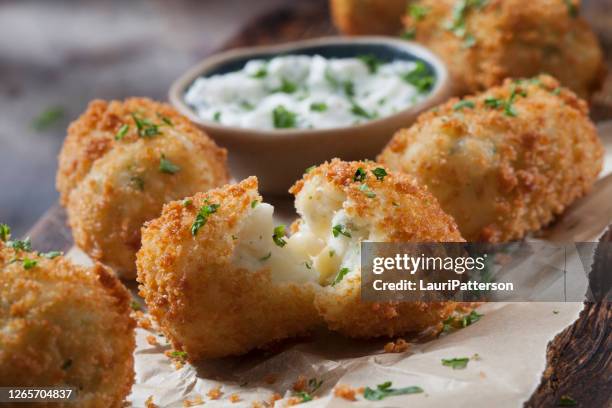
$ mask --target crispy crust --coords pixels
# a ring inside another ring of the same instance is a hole
[[[313,183],[318,186],[328,183],[343,191],[347,198],[343,207],[348,214],[354,217],[367,220],[370,224],[370,233],[377,241],[390,242],[464,242],[453,219],[442,210],[434,197],[410,176],[389,171],[382,181],[377,179],[371,171],[382,166],[373,162],[343,162],[337,158],[312,170],[293,186],[290,191],[297,196],[310,190],[306,184]],[[351,337],[365,338],[396,335],[411,332],[419,332],[431,328],[440,329],[443,321],[459,306],[453,302],[428,303],[424,302],[365,302],[360,299],[361,275],[357,272],[333,287],[326,287],[316,295],[315,306],[330,328]],[[359,167],[367,172],[364,181],[355,181],[354,177]],[[370,197],[359,188],[365,184],[376,197]]]
[[[457,92],[462,94],[478,91],[499,84],[507,77],[528,77],[548,72],[583,97],[588,98],[602,86],[606,70],[602,52],[595,35],[585,20],[579,15],[573,16],[565,2],[560,0],[535,0],[527,2],[520,0],[490,0],[481,7],[469,6],[464,18],[466,35],[462,37],[448,29],[448,23],[452,22],[455,8],[459,1],[453,0],[421,0],[414,3],[427,9],[426,15],[419,19],[409,15],[404,18],[405,27],[416,29],[416,40],[428,46],[446,62],[452,74]],[[578,12],[581,1],[573,1]],[[470,35],[474,40],[471,46],[466,40]]]
[[[464,237],[469,241],[503,242],[523,237],[527,232],[538,230],[547,224],[577,198],[589,191],[601,169],[604,150],[593,123],[589,120],[587,104],[569,90],[562,88],[556,80],[549,76],[541,76],[533,80],[507,81],[501,86],[480,94],[465,98],[463,104],[474,104],[474,108],[455,109],[460,99],[452,99],[445,104],[421,116],[412,128],[400,130],[377,159],[393,169],[415,175],[438,199],[443,209],[455,218]],[[485,99],[490,98],[507,101],[514,90],[516,96],[512,105],[516,113],[515,118],[506,114],[503,107],[497,109],[487,106]]]
[[[272,282],[269,268],[251,271],[234,267],[232,259],[242,221],[248,216],[253,200],[261,201],[257,188],[257,178],[251,177],[238,184],[196,194],[192,199],[193,203],[186,207],[180,202],[172,202],[165,205],[161,217],[147,223],[142,232],[143,244],[137,258],[140,293],[146,301],[150,311],[176,349],[186,351],[190,360],[242,354],[252,349],[265,347],[272,342],[308,332],[319,320],[313,305],[315,286]],[[190,232],[199,208],[208,204],[218,204],[219,208],[200,229],[195,237]]]
[[[401,30],[401,16],[405,12],[407,0],[330,0],[330,7],[334,25],[344,34],[352,35],[369,34],[378,34],[395,35]]]
[[[61,256],[52,260],[37,255],[7,248],[0,241],[0,386],[72,386],[79,389],[77,404],[83,407],[121,407],[125,398],[129,393],[134,380],[133,357],[135,342],[133,330],[136,324],[130,316],[130,295],[116,277],[100,263],[91,268],[76,266]],[[33,269],[25,270],[21,262],[10,262],[16,258],[21,259],[25,256],[38,262]]]
[[[125,102],[115,101],[108,102],[97,100],[90,103],[86,112],[69,127],[68,134],[59,157],[57,184],[62,204],[66,207],[75,242],[92,257],[110,266],[123,277],[133,279],[135,275],[135,254],[140,245],[140,228],[145,221],[158,215],[164,202],[225,184],[229,177],[226,165],[226,151],[217,147],[212,140],[170,106],[143,98],[129,98]],[[147,138],[139,137],[133,113],[158,125],[162,134]],[[159,169],[162,154],[182,168],[175,174],[164,174]],[[122,140],[115,140],[115,136],[124,124],[130,127]],[[169,120],[173,126],[167,126],[161,118]]]

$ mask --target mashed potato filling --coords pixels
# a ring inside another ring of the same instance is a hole
[[[266,267],[270,269],[273,281],[277,283],[288,282],[300,283],[317,282],[323,286],[333,285],[340,273],[343,278],[360,272],[360,242],[369,238],[369,229],[367,225],[360,225],[345,212],[344,205],[347,198],[342,191],[321,180],[315,182],[307,183],[303,191],[296,198],[296,208],[301,217],[296,231],[289,237],[279,237],[285,244],[278,245],[281,241],[273,239],[275,228],[273,217],[274,207],[266,203],[258,203],[243,221],[238,234],[234,238],[237,242],[234,252],[233,264],[251,271],[256,271]]]

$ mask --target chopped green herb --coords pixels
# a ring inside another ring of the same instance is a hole
[[[305,261],[304,264],[306,268],[310,270],[311,268],[312,270],[312,261]]]
[[[221,113],[220,111],[216,111],[213,115],[213,120],[216,122],[220,122],[221,118]]]
[[[309,173],[316,168],[316,165],[312,165],[314,166],[311,166],[306,169],[305,168],[304,174],[308,174]]]
[[[466,368],[469,361],[469,357],[465,357],[463,358],[441,359],[443,365],[446,366],[450,367],[453,369],[464,369]]]
[[[505,116],[513,117],[517,116],[516,110],[513,104],[517,96],[527,97],[527,93],[519,88],[518,88],[513,84],[511,88],[511,93],[508,100],[503,100],[498,98],[490,97],[486,98],[484,102],[486,106],[495,109],[503,108]]]
[[[350,269],[345,267],[343,268],[341,268],[339,272],[337,274],[331,284],[331,286],[335,286],[337,284],[342,281],[342,280],[350,271]]]
[[[426,17],[429,12],[429,8],[427,7],[414,4],[410,4],[409,7],[409,15],[416,21],[421,21]]]
[[[445,28],[452,32],[458,37],[464,37],[466,34],[466,18],[471,9],[480,9],[486,4],[488,0],[459,0],[454,6],[451,20],[445,23]]]
[[[317,102],[310,104],[310,109],[311,111],[322,112],[327,111],[328,107],[327,104],[323,103],[315,103]]]
[[[351,81],[345,81],[343,84],[343,88],[346,95],[350,98],[354,97],[355,95],[355,90],[354,83]]]
[[[296,128],[296,120],[297,116],[296,113],[287,110],[284,106],[280,105],[273,110],[273,123],[275,128]]]
[[[561,313],[557,310],[553,310],[553,314],[558,314]]]
[[[183,351],[180,351],[174,350],[169,353],[171,357],[175,358],[186,359],[187,357],[187,352]]]
[[[182,201],[182,205],[185,207],[191,206],[193,202],[192,199],[189,199],[187,198]]]
[[[136,126],[138,130],[138,135],[144,138],[148,137],[152,137],[160,134],[159,127],[158,125],[154,124],[146,118],[141,118],[134,113],[130,113],[135,122]]]
[[[328,68],[325,72],[324,77],[325,75],[325,80],[334,88],[339,88],[340,86],[340,84],[337,78],[334,77],[331,73],[329,69]]]
[[[559,400],[557,406],[562,407],[570,407],[577,406],[577,401],[568,395],[562,395]]]
[[[130,184],[137,189],[143,192],[145,184],[144,179],[138,176],[132,176],[130,179]]]
[[[142,310],[142,306],[137,301],[133,300],[130,303],[131,310],[138,311]]]
[[[158,118],[165,124],[171,127],[174,127],[174,125],[170,118],[167,117],[159,113],[157,113]]]
[[[380,167],[379,168],[375,168],[372,172],[375,176],[377,180],[382,181],[384,180],[384,176],[385,178],[388,174],[384,168]]]
[[[244,100],[243,99],[240,103],[240,107],[245,110],[247,111],[251,111],[255,108],[253,104],[248,101]]]
[[[173,163],[162,154],[160,161],[159,170],[163,173],[170,174],[174,174],[180,171],[181,169],[179,166]]]
[[[55,107],[51,107],[47,109],[38,115],[33,121],[32,125],[34,129],[38,131],[42,131],[46,130],[57,123],[61,119],[64,117],[65,113],[64,108],[57,106]]]
[[[504,106],[504,104],[503,100],[497,98],[491,97],[487,97],[484,101],[485,105],[492,108],[497,109],[503,106]]]
[[[238,240],[238,236],[234,235],[231,236],[232,240]]]
[[[332,233],[334,237],[339,237],[337,236],[342,235],[346,237],[351,238],[351,234],[345,226],[341,224],[338,224],[332,227]]]
[[[285,229],[285,225],[282,224],[274,228],[273,234],[272,238],[275,244],[280,247],[284,247],[286,245],[286,241],[284,238],[286,234]]]
[[[435,81],[434,76],[430,73],[425,64],[421,61],[417,61],[415,68],[411,71],[403,75],[402,79],[412,85],[415,86],[420,93],[428,92],[433,86]]]
[[[48,251],[50,252],[43,253],[39,253],[39,256],[41,256],[48,259],[53,259],[62,255],[64,254],[60,251]]]
[[[564,2],[568,10],[568,15],[569,13],[570,17],[575,18],[579,15],[579,10],[577,4],[573,1],[575,0],[564,0]]]
[[[464,40],[463,45],[464,48],[472,48],[476,43],[476,39],[472,34],[468,33],[467,33]]]
[[[37,266],[38,262],[37,260],[29,259],[28,257],[24,257],[23,262],[23,266],[25,270],[29,270]]]
[[[558,87],[554,89],[551,93],[554,95],[559,95],[561,93],[561,89],[562,88]]]
[[[314,400],[313,399],[313,398],[308,392],[302,391],[300,391],[296,393],[296,396],[300,398],[302,403],[306,402]]]
[[[200,228],[205,225],[210,215],[216,213],[220,205],[218,204],[209,204],[207,201],[207,204],[201,207],[191,227],[191,232],[193,236],[196,236]]]
[[[29,237],[27,237],[23,240],[13,240],[9,241],[6,243],[7,247],[8,247],[12,248],[17,251],[21,250],[27,252],[31,252],[32,250],[31,241]]]
[[[262,67],[251,76],[253,78],[258,79],[266,78],[268,73],[266,67]]]
[[[412,27],[408,28],[406,28],[404,32],[401,34],[401,38],[405,39],[406,40],[411,40],[415,39],[416,35],[416,28]]]
[[[359,190],[363,192],[368,198],[375,198],[376,196],[376,194],[372,191],[370,189],[366,184],[362,184],[359,188]]]
[[[453,106],[453,110],[457,111],[461,110],[465,108],[469,108],[471,109],[475,108],[475,104],[473,101],[467,100],[463,100],[458,102]]]
[[[270,259],[270,258],[272,254],[270,251],[268,254],[260,258],[259,260],[262,261],[262,262],[267,260]]]
[[[297,89],[297,85],[295,83],[288,80],[282,77],[281,82],[282,80],[281,85],[275,92],[280,92],[290,94],[294,93]]]
[[[318,380],[315,378],[310,378],[308,381],[308,387],[311,393],[313,393],[317,390],[319,389],[323,382],[323,380]]]
[[[422,393],[423,391],[422,387],[414,386],[408,387],[395,389],[391,387],[393,382],[387,381],[386,383],[380,384],[374,389],[367,387],[364,392],[364,398],[371,401],[376,401],[381,400],[385,398],[393,396],[411,394]]]
[[[355,102],[352,103],[351,111],[354,115],[362,117],[369,119],[372,119],[376,116],[370,113],[369,113],[363,108]]]
[[[366,179],[367,175],[366,171],[361,167],[359,167],[356,171],[353,177],[353,181],[356,182],[362,182]]]
[[[466,327],[478,321],[483,315],[476,312],[477,311],[473,311],[469,314],[464,316],[463,317],[461,321],[463,327]]]
[[[119,129],[115,136],[115,140],[119,141],[123,139],[129,130],[129,125],[127,124],[123,124]]]
[[[257,200],[253,200],[250,205],[252,207],[250,208],[255,208],[259,203],[259,201]]]
[[[368,55],[361,55],[357,56],[357,57],[367,67],[370,73],[375,73],[378,71],[379,67],[384,62],[374,55],[370,54],[366,54]]]
[[[328,254],[330,258],[334,256],[335,254],[335,250],[330,250]]]
[[[5,242],[10,239],[11,234],[11,230],[9,226],[6,224],[0,224],[0,241],[1,239],[4,243]]]
[[[451,316],[447,318],[447,319],[443,321],[443,332],[445,333],[449,332],[454,329],[464,328],[478,321],[483,315],[476,312],[477,311],[473,311],[469,314],[465,315],[461,317]]]

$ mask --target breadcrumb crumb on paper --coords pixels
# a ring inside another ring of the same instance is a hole
[[[229,397],[230,402],[235,403],[240,402],[241,400],[240,396],[236,393],[232,394]]]
[[[184,400],[183,402],[183,406],[186,407],[191,407],[195,406],[202,405],[205,403],[202,397],[198,395],[194,399],[190,400]]]
[[[347,400],[352,401],[356,401],[356,396],[358,392],[358,389],[347,385],[337,385],[334,389],[334,396]]]
[[[145,403],[145,407],[148,408],[158,408],[158,406],[153,402],[154,400],[153,396],[149,396],[146,400]]]
[[[385,344],[384,348],[384,352],[387,353],[401,353],[406,351],[410,349],[410,343],[406,342],[405,340],[400,338],[392,342]]]
[[[217,386],[208,391],[207,396],[212,400],[217,400],[223,396],[223,392],[221,390],[222,386],[218,385],[220,386]]]

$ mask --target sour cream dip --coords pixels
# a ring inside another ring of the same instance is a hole
[[[385,117],[410,107],[425,99],[434,85],[435,78],[423,62],[399,60],[383,61],[371,55],[365,55],[352,58],[327,58],[317,55],[282,55],[268,60],[256,59],[248,61],[242,70],[196,79],[184,95],[185,101],[202,119],[217,122],[223,125],[263,130],[286,129],[320,129],[350,126]]]

